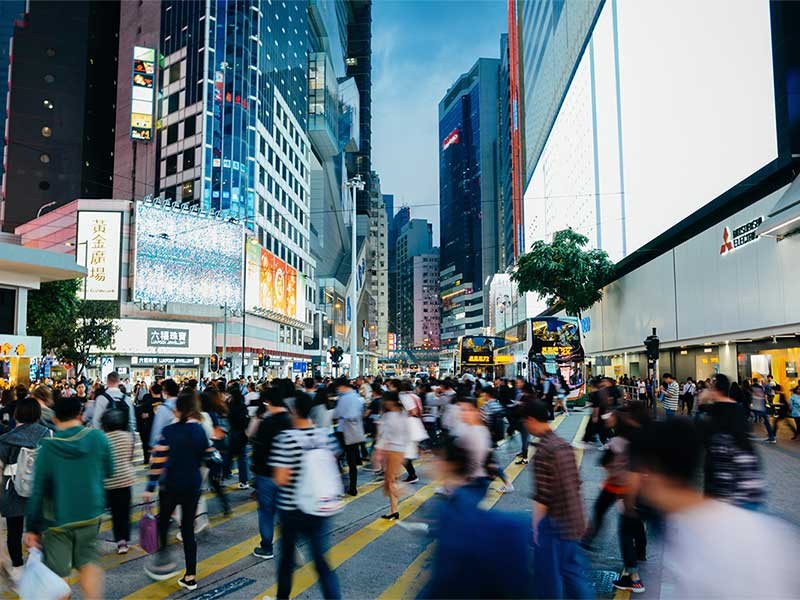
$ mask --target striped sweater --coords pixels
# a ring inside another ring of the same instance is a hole
[[[114,468],[114,475],[104,481],[104,486],[107,490],[124,488],[133,486],[135,482],[135,478],[133,462],[135,444],[134,433],[127,431],[113,431],[106,433],[111,450]]]

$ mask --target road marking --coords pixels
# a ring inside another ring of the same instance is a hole
[[[591,417],[587,415],[588,416],[583,416],[581,422],[575,435],[573,439],[573,444],[577,442],[581,441],[585,433],[586,428]],[[584,449],[580,448],[576,448],[575,451],[576,462],[578,469],[580,468],[582,461],[584,453]]]
[[[402,574],[379,596],[377,600],[403,600],[416,597],[428,581],[430,574],[426,568],[435,547],[435,542],[431,542],[414,560]],[[526,465],[510,464],[506,469],[506,475],[513,483],[524,470]],[[486,497],[482,500],[480,506],[488,510],[495,506],[503,494],[496,493],[490,496],[487,492]],[[561,414],[553,423],[552,429],[556,431],[566,419],[566,415]],[[578,435],[583,435],[583,431],[579,428]],[[530,456],[536,453],[534,449]]]
[[[260,544],[261,538],[259,534],[213,555],[197,563],[197,579],[201,580],[250,555],[255,547]],[[159,600],[167,597],[177,591],[175,581],[171,579],[152,583],[127,596],[122,600],[130,600],[146,598],[150,600]],[[354,497],[348,496],[344,501],[346,505],[382,486],[382,482],[370,482],[359,488],[359,495]],[[277,541],[280,537],[280,526],[276,526],[273,542]]]
[[[398,521],[388,521],[379,517],[332,547],[325,556],[330,568],[334,570],[394,526]],[[420,488],[417,492],[400,502],[398,510],[401,514],[400,520],[404,520],[418,509],[422,504],[433,496],[437,486],[436,482],[432,482]],[[309,560],[293,572],[292,594],[293,598],[302,593],[317,582],[317,575],[313,561]],[[254,597],[259,600],[265,597],[274,597],[277,592],[277,584],[273,584],[270,588]]]

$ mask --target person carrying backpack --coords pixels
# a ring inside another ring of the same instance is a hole
[[[338,469],[336,456],[342,451],[332,433],[315,427],[309,417],[313,403],[311,397],[299,390],[295,396],[295,414],[292,429],[281,432],[274,441],[269,460],[273,480],[279,488],[277,501],[282,527],[278,573],[277,599],[289,599],[291,592],[296,547],[301,536],[308,540],[313,561],[318,574],[324,597],[328,599],[337,599],[341,596],[337,577],[326,561],[324,554],[327,523],[327,515],[335,514],[343,506],[340,498],[343,488]]]
[[[0,462],[3,475],[0,493],[0,513],[6,519],[8,552],[12,563],[11,577],[15,580],[21,575],[23,566],[22,541],[25,509],[27,500],[33,483],[31,470],[19,467],[20,458],[23,465],[35,463],[36,449],[43,437],[52,436],[52,431],[39,423],[41,412],[39,404],[35,399],[29,397],[18,401],[14,412],[15,428],[0,437]]]
[[[249,423],[249,417],[246,404],[238,383],[229,384],[227,391],[230,397],[228,405],[229,411],[228,419],[229,423],[229,445],[228,450],[224,456],[223,479],[231,476],[231,470],[234,457],[237,458],[238,468],[239,490],[246,490],[250,488],[248,481],[247,446],[248,440],[246,434],[247,427]]]
[[[104,424],[118,426],[127,418],[127,431],[136,431],[136,417],[134,407],[127,396],[120,388],[120,382],[119,375],[115,372],[110,372],[107,377],[105,389],[99,389],[95,395],[95,402],[92,420],[92,426],[96,429],[103,430]]]

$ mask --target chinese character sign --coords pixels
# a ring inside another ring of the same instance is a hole
[[[119,300],[122,212],[79,211],[78,217],[76,261],[87,268],[86,280],[79,290],[79,295],[89,300]]]
[[[189,348],[189,329],[179,329],[155,327],[147,327],[147,345],[150,347],[178,347]]]

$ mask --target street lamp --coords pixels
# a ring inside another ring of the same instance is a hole
[[[351,337],[351,353],[350,378],[358,376],[358,361],[357,354],[358,334],[356,326],[357,318],[357,300],[358,298],[357,287],[357,191],[365,190],[365,183],[359,174],[345,183],[350,192],[352,204],[351,241],[351,313],[350,317]]]
[[[40,218],[42,211],[46,209],[56,205],[57,203],[56,201],[52,201],[43,205],[38,209],[37,213],[36,218]]]

